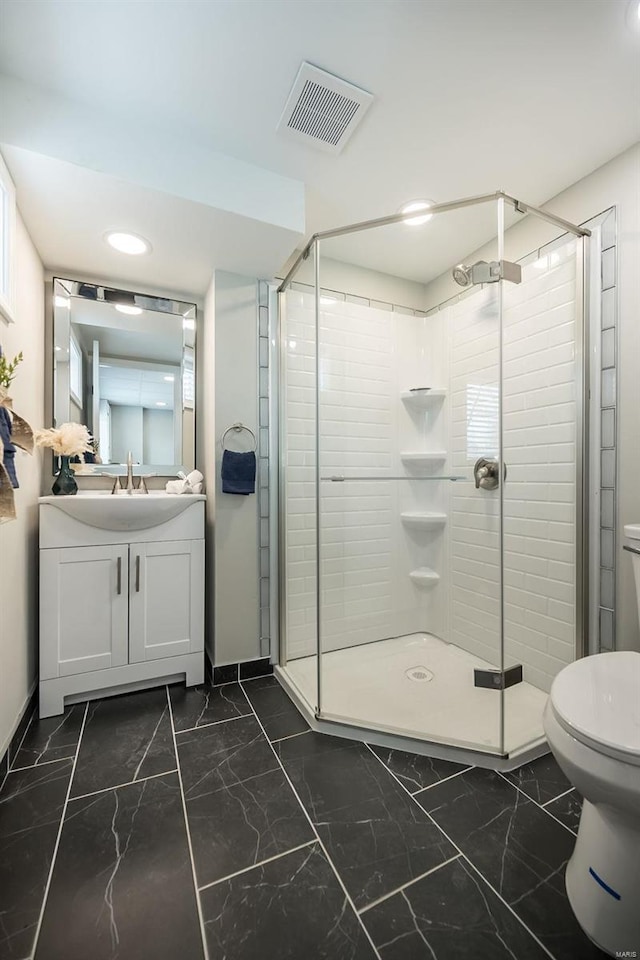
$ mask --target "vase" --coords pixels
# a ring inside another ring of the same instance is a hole
[[[52,493],[55,495],[76,495],[78,488],[73,471],[70,465],[70,456],[61,455],[60,458],[60,470],[56,477],[52,487]]]

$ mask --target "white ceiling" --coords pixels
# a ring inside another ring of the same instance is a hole
[[[394,212],[405,201],[418,197],[444,200],[502,189],[535,204],[543,203],[639,139],[640,36],[627,27],[628,0],[315,0],[296,3],[285,0],[168,0],[144,2],[53,0],[1,0],[0,63],[4,73],[91,108],[96,115],[117,116],[193,149],[219,151],[306,185],[306,233]],[[25,219],[47,263],[94,272],[100,262],[126,280],[123,262],[108,263],[102,246],[90,236],[129,213],[128,222],[151,240],[161,266],[148,272],[171,282],[172,288],[202,294],[212,267],[269,275],[297,241],[266,224],[221,222],[219,210],[149,194],[127,185],[63,170],[54,162],[37,161],[9,151],[8,164],[16,177]],[[370,91],[377,98],[342,156],[332,157],[276,135],[276,124],[301,61],[305,59]],[[402,251],[381,234],[365,257],[399,275],[418,277]],[[433,244],[447,262],[461,254],[458,233]],[[145,264],[136,260],[134,280],[144,280]],[[486,238],[474,236],[471,249]]]

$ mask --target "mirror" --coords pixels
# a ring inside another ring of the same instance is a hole
[[[53,308],[54,426],[73,420],[87,425],[94,442],[95,455],[85,455],[85,463],[75,467],[78,474],[120,473],[131,450],[136,474],[175,475],[178,470],[191,471],[195,464],[195,367],[196,305],[83,282],[53,278]]]

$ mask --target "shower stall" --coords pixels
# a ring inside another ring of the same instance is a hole
[[[588,231],[500,193],[432,205],[420,215],[397,214],[314,235],[280,287],[278,316],[279,472],[278,550],[280,642],[278,676],[315,728],[436,756],[468,758],[505,769],[542,747],[542,712],[551,682],[560,668],[585,653],[586,627],[587,327],[585,322]]]

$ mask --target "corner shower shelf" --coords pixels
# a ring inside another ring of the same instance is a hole
[[[439,574],[430,568],[426,567],[421,567],[410,572],[409,576],[418,586],[431,586],[438,582],[440,578]]]
[[[417,406],[425,407],[434,400],[443,399],[446,395],[447,391],[443,388],[431,388],[427,389],[416,389],[412,391],[405,391],[400,394],[402,400],[413,404]]]
[[[403,461],[417,463],[423,463],[440,462],[447,459],[447,452],[445,451],[417,452],[419,451],[408,451],[404,452],[401,452],[400,456]]]
[[[407,525],[431,528],[443,526],[447,520],[447,515],[443,513],[433,512],[405,512],[401,513],[402,522]]]

